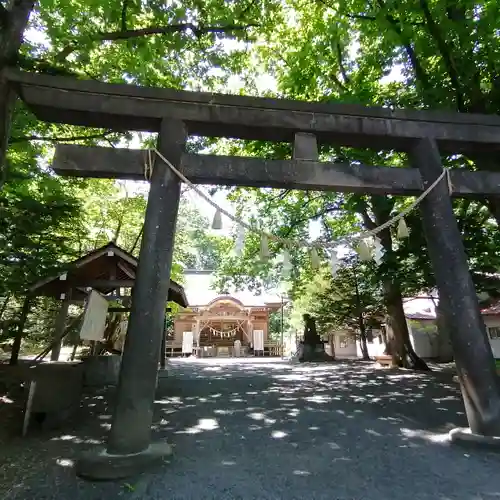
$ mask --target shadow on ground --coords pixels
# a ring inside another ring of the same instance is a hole
[[[500,497],[499,455],[483,451],[469,451],[447,444],[446,433],[450,428],[467,424],[457,384],[452,381],[452,373],[421,374],[402,370],[380,370],[370,363],[355,362],[300,365],[264,360],[232,360],[208,361],[174,360],[169,377],[160,379],[155,410],[154,438],[168,440],[174,447],[175,455],[170,462],[153,473],[118,483],[87,483],[74,478],[72,464],[80,452],[94,446],[101,440],[110,423],[109,402],[112,395],[107,391],[88,397],[78,419],[57,432],[30,435],[27,439],[11,438],[0,447],[0,492],[4,499],[92,499],[109,498],[179,499],[407,499],[491,499]]]

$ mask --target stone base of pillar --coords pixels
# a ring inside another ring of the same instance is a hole
[[[327,362],[334,361],[334,358],[326,353],[325,349],[324,344],[319,344],[315,346],[312,346],[308,344],[303,344],[303,347],[300,353],[298,358],[300,362]]]
[[[469,428],[454,428],[449,432],[448,436],[451,443],[472,447],[481,447],[500,451],[500,436],[487,436],[473,433]]]
[[[76,463],[75,471],[78,476],[84,479],[101,481],[122,479],[140,474],[154,467],[162,465],[167,457],[172,456],[172,450],[171,446],[164,442],[151,444],[146,450],[139,453],[127,455],[110,455],[105,450],[90,452],[83,455]]]

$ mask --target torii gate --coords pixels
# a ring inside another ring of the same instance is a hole
[[[146,88],[78,80],[6,70],[5,75],[20,97],[39,119],[53,122],[113,129],[158,132],[158,151],[194,183],[201,183],[409,195],[420,193],[443,173],[440,153],[489,152],[496,155],[500,150],[500,116],[369,108],[356,105],[315,103]],[[87,456],[79,461],[77,472],[83,476],[97,478],[119,478],[135,472],[169,452],[168,445],[150,444],[152,416],[165,303],[167,297],[176,219],[180,194],[180,181],[163,161],[155,155],[132,308],[123,356],[115,409],[106,452]],[[500,435],[500,385],[460,235],[453,212],[447,183],[444,178],[421,203],[423,225],[445,316],[448,324],[470,430],[479,440]],[[55,172],[66,175],[143,179],[145,151],[59,146],[54,163]],[[188,135],[290,142],[294,144],[294,160],[270,160],[185,154],[184,149]],[[412,168],[391,168],[318,162],[317,141],[321,143],[408,151]],[[491,172],[450,171],[454,196],[500,196],[500,174]]]

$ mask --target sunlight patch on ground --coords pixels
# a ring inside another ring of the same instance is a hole
[[[218,409],[214,410],[214,413],[220,415],[233,415],[235,413],[234,410],[227,410]]]
[[[72,467],[74,466],[74,462],[72,459],[64,458],[57,458],[56,461],[57,465],[61,466],[62,467]]]
[[[284,375],[277,375],[273,376],[274,379],[284,381],[306,381],[310,379],[308,377],[303,375],[286,374]]]
[[[449,442],[449,438],[448,433],[434,433],[427,431],[423,429],[418,429],[400,428],[400,432],[404,437],[413,439],[416,438],[423,439],[432,443],[440,444],[444,444]]]
[[[419,373],[400,373],[396,374],[387,374],[387,378],[391,380],[396,380],[415,379],[425,379],[425,375],[423,375]]]
[[[203,418],[199,419],[197,425],[185,429],[177,433],[184,434],[196,434],[200,433],[204,431],[216,430],[220,427],[217,419],[211,418]]]
[[[308,476],[312,474],[308,471],[302,470],[294,470],[293,473],[294,475],[303,476]]]
[[[331,401],[331,397],[329,397],[321,395],[315,395],[303,398],[305,401],[310,402],[322,404],[327,403]]]
[[[91,444],[99,444],[103,441],[99,440],[90,438],[83,438],[73,435],[64,435],[60,436],[51,438],[51,441],[67,441],[72,442],[78,444],[84,444],[82,443]]]
[[[73,435],[63,435],[61,436],[50,439],[52,440],[69,441],[73,441],[77,437]]]
[[[263,413],[250,413],[248,416],[248,417],[253,419],[256,420],[264,420],[265,416]]]
[[[289,434],[285,432],[278,430],[273,430],[271,433],[271,437],[275,439],[281,439],[287,436]]]
[[[381,437],[384,435],[372,429],[365,429],[365,432],[374,436]]]

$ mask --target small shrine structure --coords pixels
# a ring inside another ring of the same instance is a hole
[[[65,331],[69,306],[73,304],[81,305],[85,302],[91,290],[95,290],[101,294],[108,300],[115,300],[121,302],[123,307],[109,308],[108,312],[121,312],[128,313],[131,309],[131,295],[135,282],[138,260],[132,255],[112,242],[109,243],[75,260],[64,265],[62,270],[56,275],[40,280],[29,287],[22,315],[24,319],[14,341],[11,358],[11,363],[16,365],[23,336],[23,327],[32,302],[38,296],[52,297],[60,301],[60,308],[55,323],[51,346],[51,361],[58,361],[61,347]],[[183,286],[171,280],[167,299],[184,307],[188,305]]]
[[[212,287],[213,271],[198,271],[190,270],[185,272],[185,290],[190,307],[180,311],[174,318],[174,330],[167,342],[167,356],[192,353],[200,357],[217,357],[254,355],[281,355],[280,343],[271,341],[269,337],[269,316],[271,312],[280,310],[283,304],[280,296],[269,294],[256,294],[248,290],[230,292],[226,290],[220,293]],[[238,347],[235,352],[235,342]]]

